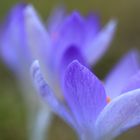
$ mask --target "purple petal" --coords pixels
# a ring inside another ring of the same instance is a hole
[[[32,54],[35,59],[39,59],[41,64],[45,70],[46,71],[46,75],[50,85],[51,82],[52,84],[52,77],[50,75],[50,68],[49,64],[51,63],[50,53],[51,49],[50,44],[50,39],[48,33],[39,16],[36,12],[32,5],[28,5],[24,12],[25,23],[26,29],[26,35],[28,39],[27,42],[29,47]]]
[[[88,127],[88,128],[93,126],[96,119],[99,114],[106,104],[106,97],[104,89],[102,84],[98,78],[93,74],[85,67],[75,60],[70,64],[66,70],[66,72],[64,78],[64,95],[68,105],[73,113],[74,117],[75,115],[76,120],[81,128],[84,127]]]
[[[112,20],[105,26],[105,28],[100,32],[99,32],[93,40],[93,41],[88,43],[83,51],[83,53],[84,53],[88,63],[91,65],[92,63],[92,65],[96,63],[106,51],[108,48],[114,36],[115,31],[116,27],[116,21]]]
[[[62,24],[62,23],[65,18],[65,8],[61,6],[59,7],[58,7],[54,9],[49,17],[47,26],[50,34],[52,38],[52,40],[55,39],[57,33],[59,29]]]
[[[62,56],[62,58],[61,58],[59,66],[61,68],[59,68],[61,73],[57,74],[62,78],[66,68],[67,68],[68,64],[70,64],[73,60],[77,59],[81,64],[86,65],[87,65],[81,53],[81,50],[77,47],[73,45],[71,47],[70,45],[68,49],[67,47],[67,49]],[[57,70],[58,72],[58,69]]]
[[[56,70],[60,67],[61,61],[63,57],[63,56],[67,50],[70,46],[74,46],[79,48],[82,47],[84,39],[85,34],[84,29],[85,26],[84,21],[81,16],[80,16],[78,12],[74,12],[64,20],[62,25],[61,25],[60,29],[58,33],[58,38],[53,42],[52,43],[52,50],[51,54],[52,58],[51,59],[52,61],[50,65],[52,68],[52,70]],[[54,57],[54,53],[55,51],[55,55],[58,57]]]
[[[85,26],[84,22],[84,18],[83,20],[81,16],[78,12],[74,12],[69,16],[67,17],[63,23],[59,32],[59,37],[60,37],[59,39],[65,42],[73,44],[80,46],[79,44],[81,44],[81,41],[85,41],[83,40],[85,35],[84,32],[85,34],[84,24]]]
[[[99,31],[101,27],[100,22],[100,17],[96,14],[92,13],[89,15],[88,16],[85,21],[86,23],[86,31],[87,29],[86,37],[88,40],[86,41],[90,41],[93,40],[93,39],[97,34]]]
[[[95,131],[96,139],[111,140],[125,131],[135,126],[140,124],[140,89],[137,89],[122,95],[119,97],[113,100],[111,103],[107,105],[99,116],[95,124]]]
[[[47,103],[51,108],[53,111],[55,113],[65,120],[65,121],[73,127],[76,128],[76,124],[73,119],[71,115],[68,111],[66,107],[57,99],[52,91],[46,82],[41,72],[39,63],[36,59],[36,62],[35,60],[31,67],[31,73],[36,87],[40,95]]]
[[[136,89],[140,88],[140,71],[137,73],[129,79],[126,85],[122,91],[122,93],[130,91]]]
[[[26,7],[26,5],[24,4],[19,4],[15,6],[14,6],[10,12],[9,12],[10,14],[7,19],[3,27],[3,29],[0,37],[1,37],[0,41],[1,51],[0,50],[2,59],[5,61],[5,62],[9,68],[17,72],[17,70],[21,69],[21,62],[23,66],[25,64],[27,59],[29,60],[26,62],[30,62],[30,56],[27,48],[26,41],[25,30],[24,25],[24,21],[23,12]]]
[[[112,98],[113,98],[121,94],[124,87],[127,82],[131,76],[132,76],[136,73],[137,73],[139,69],[138,60],[138,55],[137,51],[133,50],[134,51],[131,51],[122,58],[119,62],[113,69],[109,74],[105,80],[105,86],[107,94]]]
[[[30,48],[35,56],[35,58],[40,58],[42,59],[40,60],[45,59],[45,60],[44,64],[48,59],[50,48],[50,43],[49,36],[46,29],[41,21],[40,17],[39,16],[36,12],[34,8],[33,9],[32,5],[28,5],[28,6],[24,12],[25,21],[27,37],[28,39],[28,44]]]

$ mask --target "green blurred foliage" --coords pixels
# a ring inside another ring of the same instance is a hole
[[[110,0],[81,0],[77,1],[73,0],[50,0],[52,1],[46,0],[26,0],[26,2],[32,3],[35,7],[44,21],[45,21],[51,12],[53,8],[54,8],[58,5],[62,5],[66,6],[68,12],[71,12],[72,10],[76,10],[80,11],[84,15],[91,11],[95,11],[100,13],[101,18],[103,26],[110,20],[108,19],[114,18],[118,20],[117,32],[110,49],[98,64],[94,68],[95,73],[102,79],[106,74],[122,55],[129,50],[133,48],[140,48],[140,7],[140,0],[116,0],[118,1]],[[26,134],[27,136],[26,123],[26,109],[22,99],[21,92],[17,85],[15,78],[13,76],[6,68],[3,64],[0,64],[0,123],[0,140],[27,140]],[[76,139],[74,132],[61,120],[58,118],[56,116],[50,129],[50,140],[72,140]],[[1,1],[0,6],[0,17],[1,21],[2,21],[11,7],[16,3],[22,1],[16,0],[4,0],[6,1]],[[123,134],[119,139],[133,140],[133,139],[137,140],[140,136],[139,132],[140,128],[136,128],[128,132]]]

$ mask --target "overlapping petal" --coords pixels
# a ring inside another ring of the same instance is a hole
[[[62,58],[65,53],[69,47],[73,46],[77,47],[81,52],[81,48],[79,48],[83,46],[82,42],[83,43],[84,42],[86,35],[85,31],[84,20],[80,15],[78,12],[73,12],[71,15],[66,18],[65,19],[61,25],[57,33],[57,39],[53,42],[52,43],[52,49],[51,56],[52,62],[51,64],[54,70],[58,70],[60,68],[59,66],[61,63]],[[53,57],[54,51],[55,49],[55,55],[57,55],[57,57]]]
[[[64,78],[64,96],[67,103],[73,113],[73,114],[76,119],[76,120],[81,127],[85,126],[86,127],[93,127],[95,121],[100,112],[104,107],[107,103],[106,101],[106,97],[104,89],[102,84],[100,80],[85,67],[75,60],[70,64],[66,70]]]
[[[104,88],[101,81],[84,66],[76,60],[69,64],[65,72],[63,82],[63,86],[64,98],[66,102],[66,106],[57,99],[54,94],[50,89],[44,79],[40,71],[38,62],[34,62],[32,69],[32,74],[37,87],[42,96],[50,105],[55,113],[61,117],[74,128],[79,135],[81,139],[112,140],[125,131],[139,124],[140,124],[140,99],[139,76],[138,72],[136,76],[132,77],[132,80],[128,81],[129,92],[121,95],[112,100],[108,105],[107,103],[107,99]],[[130,82],[130,87],[129,85]],[[81,133],[78,132],[83,132]]]
[[[105,80],[105,88],[108,95],[109,96],[112,98],[113,98],[121,94],[124,87],[127,82],[131,76],[132,76],[136,73],[138,72],[139,68],[138,59],[138,55],[137,51],[133,50],[131,51],[124,56],[119,62],[112,70],[108,75],[106,79]]]
[[[30,52],[33,58],[39,59],[41,64],[45,70],[46,72],[47,80],[48,78],[50,82],[51,80],[50,74],[51,68],[47,66],[51,63],[51,60],[49,59],[50,55],[51,46],[49,34],[48,33],[39,16],[36,12],[32,5],[28,5],[24,11],[24,20],[27,39],[26,41],[30,50]]]
[[[74,60],[77,59],[81,64],[86,65],[87,65],[86,62],[86,61],[83,56],[80,49],[77,47],[73,45],[71,47],[70,45],[68,49],[67,47],[67,49],[63,55],[60,62],[59,66],[60,68],[59,67],[61,74],[58,75],[63,75],[65,71],[65,70],[70,63]]]
[[[84,20],[81,15],[77,12],[76,11],[74,12],[63,21],[65,22],[63,22],[59,31],[59,41],[63,41],[62,40],[67,44],[64,45],[69,45],[71,43],[76,45],[80,47],[81,45],[81,41],[83,41],[86,35],[85,32],[85,27]]]
[[[93,39],[93,41],[89,42],[88,41],[85,48],[84,46],[83,52],[85,56],[88,63],[89,64],[93,65],[94,64],[97,62],[106,51],[114,36],[115,31],[116,27],[116,21],[114,20],[112,20],[99,32],[98,33]]]
[[[139,124],[140,124],[140,89],[136,89],[138,90],[133,90],[122,95],[113,100],[111,103],[106,106],[99,116],[96,122],[95,127],[95,131],[96,139],[99,140],[111,140],[125,131]]]
[[[75,123],[73,118],[72,117],[72,116],[68,110],[64,105],[64,104],[59,101],[56,97],[52,90],[51,90],[49,86],[46,82],[41,72],[39,63],[36,59],[32,65],[31,69],[31,73],[37,89],[42,98],[43,98],[55,113],[57,114],[62,118],[69,124],[74,128],[76,128],[76,123]]]
[[[140,88],[140,71],[137,72],[137,73],[130,78],[124,87],[122,91],[122,93],[123,93],[136,89]]]

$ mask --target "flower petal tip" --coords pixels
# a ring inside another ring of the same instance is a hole
[[[36,60],[32,63],[31,68],[31,74],[33,78],[34,79],[37,72],[40,68],[39,62],[40,61]]]
[[[26,7],[25,11],[29,13],[34,9],[32,5],[33,4],[28,4]]]
[[[72,61],[69,65],[69,66],[72,65],[81,65],[79,61],[76,59]]]
[[[35,60],[32,65],[31,68],[31,73],[33,80],[35,84],[35,86],[42,98],[44,99],[48,98],[46,97],[49,96],[50,92],[51,94],[50,88],[46,81],[45,80],[45,79],[41,71],[39,61],[37,60]]]
[[[80,14],[78,11],[73,11],[71,14],[72,17],[75,18],[79,18]]]
[[[36,23],[37,25],[40,24],[39,20],[39,16],[34,7],[32,4],[28,4],[24,11],[25,21],[28,23],[32,24],[30,23]],[[29,22],[27,22],[27,21],[28,21]]]
[[[36,15],[34,7],[30,4],[28,4],[25,9],[24,11],[24,15],[27,17],[34,17],[34,15]]]
[[[107,25],[106,29],[107,29],[109,33],[110,31],[113,35],[115,31],[118,23],[116,19],[112,19],[112,21],[111,19]]]
[[[72,69],[70,70],[75,69],[79,67],[84,67],[77,59],[75,60],[73,60],[67,67],[66,71],[70,71],[68,70]]]

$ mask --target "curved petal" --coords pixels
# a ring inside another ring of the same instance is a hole
[[[140,71],[137,73],[129,79],[125,87],[123,88],[122,93],[123,93],[136,89],[140,88]]]
[[[55,113],[65,120],[65,121],[73,127],[76,128],[76,124],[73,119],[71,115],[63,104],[57,99],[52,91],[46,82],[41,72],[39,63],[36,59],[36,62],[35,60],[31,67],[31,73],[36,87],[40,95],[47,103],[51,108],[53,111]]]
[[[52,78],[50,72],[51,71],[50,68],[49,64],[51,63],[50,56],[50,52],[52,48],[50,46],[50,39],[48,33],[39,16],[36,12],[32,5],[28,5],[26,9],[24,10],[24,14],[25,22],[26,32],[28,47],[29,47],[34,59],[39,59],[39,60],[41,64],[44,69],[46,76],[48,80],[49,84],[51,84],[53,83]]]
[[[106,51],[108,48],[114,36],[115,31],[116,27],[116,22],[115,20],[111,20],[105,27],[102,31],[98,33],[96,37],[94,38],[92,42],[89,42],[83,51],[83,53],[84,53],[88,63],[91,65],[95,64],[101,57]]]
[[[100,80],[85,67],[82,65],[76,60],[70,64],[66,70],[64,78],[64,96],[67,103],[73,113],[73,114],[76,119],[76,120],[81,128],[85,127],[88,128],[93,127],[95,121],[101,110],[103,109],[107,102],[106,101],[106,97],[104,89],[102,84]]]
[[[26,9],[24,11],[25,24],[26,28],[26,32],[28,40],[28,44],[33,53],[34,53],[37,59],[40,55],[41,56],[45,59],[46,59],[45,61],[49,60],[48,59],[49,51],[50,47],[50,43],[49,36],[45,27],[41,21],[38,15],[32,5],[28,5]]]
[[[99,140],[111,140],[125,131],[135,126],[140,124],[140,89],[138,89],[126,93],[115,99],[109,104],[106,106],[99,116],[95,124],[95,131],[96,139]]]
[[[133,50],[131,51],[124,56],[113,69],[108,75],[106,79],[105,80],[105,88],[108,95],[109,96],[112,98],[113,98],[121,94],[123,89],[125,85],[128,81],[130,77],[134,75],[134,74],[138,72],[139,68],[138,59],[138,55],[137,51]]]

